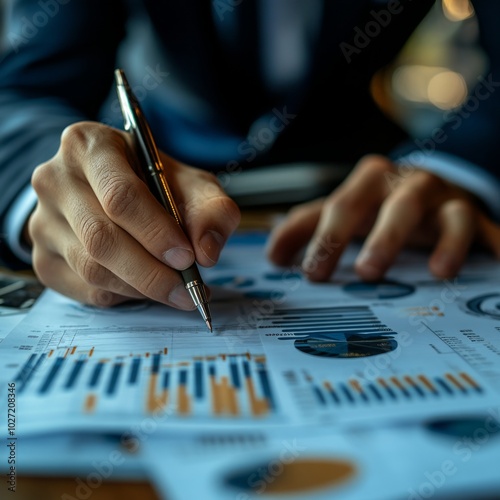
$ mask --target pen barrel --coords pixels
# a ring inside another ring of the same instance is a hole
[[[183,278],[183,280],[186,285],[186,287],[191,283],[196,283],[203,284],[203,281],[199,272],[199,270],[197,266],[193,263],[190,267],[186,269],[181,271],[181,274]]]

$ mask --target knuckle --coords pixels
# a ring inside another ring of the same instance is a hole
[[[427,204],[427,198],[421,194],[424,194],[420,191],[408,190],[407,191],[396,193],[387,199],[387,202],[384,207],[388,211],[393,211],[396,213],[400,210],[404,211],[405,213],[409,211],[417,214],[421,214],[426,210]]]
[[[201,180],[208,183],[212,183],[218,186],[220,186],[220,184],[216,176],[211,172],[204,170],[197,170],[198,175],[200,179]]]
[[[117,241],[117,233],[112,223],[90,216],[81,221],[81,240],[85,249],[91,257],[97,261],[104,260],[115,246]]]
[[[75,151],[79,152],[87,147],[90,137],[90,124],[87,122],[77,122],[66,127],[61,134],[61,138],[60,151],[63,157],[70,159],[74,157]]]
[[[356,212],[359,208],[359,199],[355,197],[344,191],[339,190],[328,197],[325,201],[324,209],[328,211],[338,211],[344,213],[351,213]]]
[[[223,221],[229,232],[232,232],[239,224],[241,220],[241,213],[238,206],[235,201],[230,198],[226,196],[220,196],[214,199],[217,206],[217,210],[220,215],[220,220]]]
[[[443,208],[446,214],[465,221],[473,220],[476,213],[474,205],[468,200],[460,198],[454,198],[445,203]]]
[[[99,141],[104,135],[109,133],[112,129],[100,123],[88,121],[80,121],[67,126],[63,131],[61,135],[60,153],[65,160],[70,164],[83,156],[86,152],[90,152],[97,147]],[[119,136],[119,133],[113,135]]]
[[[39,207],[37,206],[30,216],[28,220],[28,232],[30,236],[32,241],[34,244],[41,239],[44,232],[44,228],[46,225],[41,220]]]
[[[36,193],[40,196],[48,193],[53,191],[54,186],[58,184],[55,182],[55,173],[54,171],[55,167],[53,161],[49,161],[41,164],[36,167],[33,172],[31,178],[31,183]]]
[[[134,201],[138,198],[138,193],[135,185],[128,180],[123,179],[118,176],[111,176],[103,179],[102,182],[102,194],[103,192],[101,203],[104,210],[111,218],[119,218],[127,214],[134,205]]]
[[[32,263],[33,269],[38,279],[43,285],[47,287],[51,287],[52,283],[51,277],[54,275],[48,271],[51,269],[49,257],[41,252],[34,251],[32,258]]]
[[[369,154],[362,157],[357,163],[356,170],[363,172],[376,170],[377,171],[385,172],[390,169],[392,169],[392,164],[388,158],[384,156],[375,154]]]
[[[74,261],[76,270],[79,275],[87,284],[97,286],[103,284],[105,277],[106,272],[104,268],[93,259],[87,256],[82,255],[80,251],[78,258]]]
[[[146,296],[153,298],[158,294],[155,293],[158,288],[158,284],[162,282],[162,274],[160,268],[154,267],[147,271],[140,277],[140,281],[139,285],[137,289]]]

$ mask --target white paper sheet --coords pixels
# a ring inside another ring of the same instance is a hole
[[[215,333],[208,332],[196,312],[185,313],[145,301],[106,311],[87,307],[47,290],[28,315],[0,345],[0,389],[5,400],[8,382],[14,382],[20,419],[17,433],[63,430],[128,431],[151,421],[162,430],[223,429],[270,429],[316,425],[334,426],[344,422],[371,422],[455,415],[474,409],[483,411],[500,405],[499,264],[481,257],[473,258],[458,280],[439,282],[427,273],[425,259],[417,254],[406,253],[390,272],[387,282],[374,285],[361,284],[351,270],[356,248],[347,253],[331,283],[314,285],[303,279],[297,269],[275,269],[264,259],[262,235],[237,236],[225,250],[218,266],[203,272],[211,289]]]

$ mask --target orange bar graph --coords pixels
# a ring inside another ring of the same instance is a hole
[[[87,413],[93,413],[95,409],[97,402],[97,396],[94,394],[89,394],[86,398],[84,404],[84,412]]]
[[[75,354],[77,347],[78,346],[73,346],[73,348],[72,348],[70,353],[71,355]]]
[[[437,391],[437,389],[435,387],[425,375],[420,374],[420,375],[417,376],[418,380],[420,380],[427,389],[434,393],[438,392]]]
[[[47,357],[49,358],[53,355],[54,351],[55,350],[51,349]]]
[[[169,398],[169,394],[167,389],[162,390],[159,396],[156,392],[156,388],[158,377],[157,373],[149,375],[150,376],[146,401],[146,411],[153,414],[162,412],[166,406]]]
[[[359,393],[363,393],[363,390],[358,380],[353,379],[349,381],[351,387]]]
[[[450,373],[446,373],[445,376],[455,387],[462,391],[466,390],[465,389],[463,385]]]
[[[92,347],[89,352],[88,356],[91,357],[92,357],[92,356],[94,352],[94,347]]]
[[[256,394],[252,379],[249,377],[247,377],[245,382],[249,400],[250,404],[251,411],[254,416],[260,416],[268,412],[269,408],[267,400],[263,399],[259,399]]]
[[[217,416],[228,414],[234,416],[239,415],[239,410],[236,390],[229,383],[228,377],[226,376],[221,377],[221,382],[217,383],[215,376],[211,375],[210,378],[210,384],[212,396],[212,412]]]
[[[186,386],[182,384],[178,388],[178,413],[182,415],[189,415],[191,412],[191,404],[189,396],[187,392]]]
[[[479,384],[466,373],[464,372],[459,373],[460,377],[472,387],[476,390],[481,390]]]

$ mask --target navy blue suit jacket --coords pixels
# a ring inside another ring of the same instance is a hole
[[[414,146],[404,131],[381,112],[372,99],[369,88],[373,74],[393,59],[432,6],[435,0],[393,0],[385,2],[365,0],[325,0],[318,43],[309,72],[300,85],[282,92],[271,91],[266,85],[259,66],[255,1],[247,0],[238,3],[206,0],[142,0],[19,0],[8,3],[0,64],[0,223],[12,201],[29,180],[33,169],[56,153],[61,132],[66,125],[81,120],[99,120],[122,127],[113,86],[113,70],[118,64],[124,67],[150,121],[161,148],[184,162],[213,170],[301,160],[353,163],[366,153],[392,154],[400,146],[410,151]],[[464,158],[498,176],[497,162],[500,157],[500,89],[494,89],[472,114],[458,126],[450,120],[446,128],[447,140],[436,145],[437,149]],[[496,0],[475,0],[474,4],[481,31],[481,42],[490,59],[489,77],[492,82],[500,82],[500,2]],[[359,33],[373,18],[373,11],[390,8],[398,11],[368,43],[360,44]],[[257,147],[248,139],[260,124],[273,125],[277,136],[271,148]],[[234,16],[235,36],[228,42],[215,27],[216,15]],[[0,253],[5,261],[11,257],[5,245],[0,245]]]

